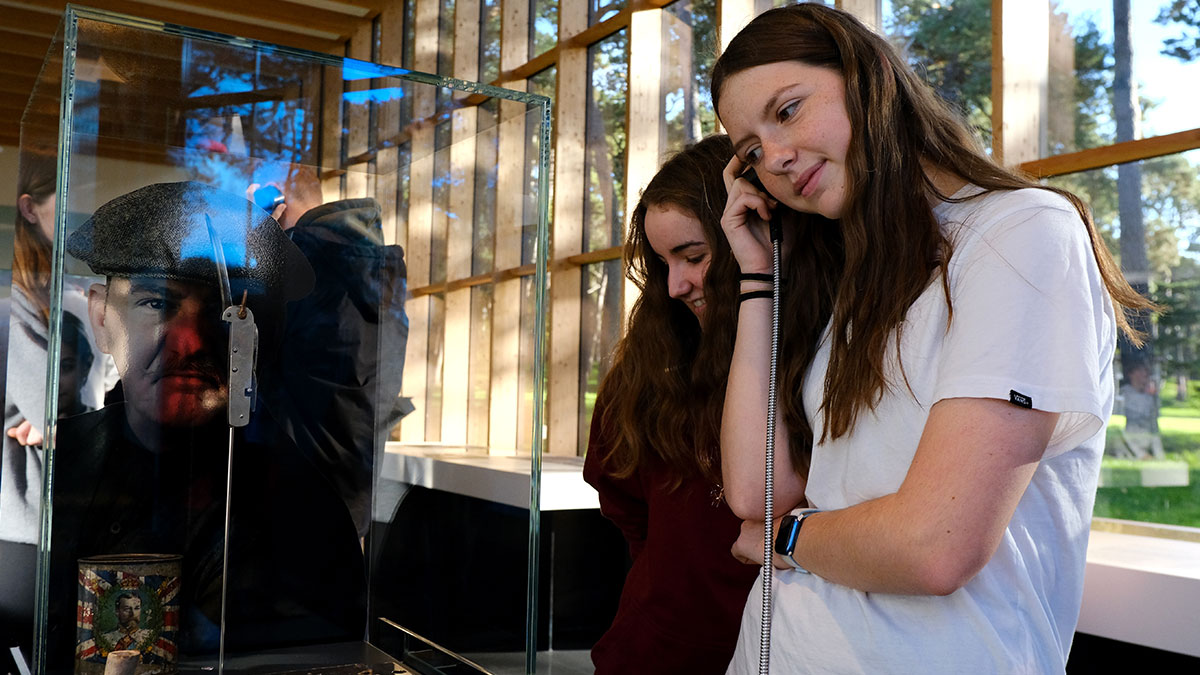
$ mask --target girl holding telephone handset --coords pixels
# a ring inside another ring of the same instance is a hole
[[[1113,393],[1112,358],[1118,329],[1135,339],[1124,310],[1153,308],[1124,281],[1080,200],[1067,193],[1039,185],[997,165],[982,151],[958,116],[925,85],[889,44],[846,13],[813,3],[766,11],[734,38],[713,70],[713,102],[737,152],[724,171],[729,195],[721,223],[744,278],[772,272],[765,221],[782,210],[790,251],[789,275],[811,266],[804,284],[791,280],[782,321],[812,339],[780,348],[780,368],[803,373],[800,387],[779,387],[779,405],[800,405],[813,442],[806,472],[787,434],[777,434],[774,527],[789,509],[802,505],[777,551],[771,658],[775,672],[1063,673],[1079,612],[1088,530]],[[771,300],[752,294],[768,283],[743,280],[736,339],[721,425],[721,462],[726,500],[746,524],[733,552],[747,562],[762,560],[763,474]],[[759,608],[752,590],[730,673],[752,672],[758,662]],[[766,192],[742,175],[752,167]]]

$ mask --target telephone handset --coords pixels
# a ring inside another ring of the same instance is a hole
[[[776,208],[772,210],[769,223],[770,241],[779,243],[782,239],[782,228],[780,210],[778,203]],[[770,198],[774,199],[773,195],[766,189],[754,168],[750,167],[743,172],[740,177],[746,179],[757,189],[766,195]]]

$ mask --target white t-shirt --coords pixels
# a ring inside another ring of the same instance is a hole
[[[861,592],[811,574],[777,570],[773,611],[771,666],[778,673],[1063,673],[1080,608],[1087,541],[1107,421],[1113,404],[1112,363],[1116,332],[1113,308],[1093,256],[1087,231],[1069,201],[1043,189],[992,193],[963,203],[941,203],[934,211],[954,246],[949,271],[953,316],[950,325],[941,281],[936,279],[909,309],[901,330],[901,356],[912,394],[904,385],[890,348],[889,381],[893,385],[872,413],[861,414],[851,434],[815,446],[806,494],[813,507],[838,510],[898,490],[912,461],[931,406],[940,399],[962,397],[1011,400],[1012,391],[1029,398],[1036,409],[1061,413],[1053,437],[991,561],[961,589],[945,597]],[[752,673],[757,669],[761,610],[761,577],[749,597],[730,674]],[[818,439],[824,421],[818,414],[829,356],[827,339],[814,359],[804,385],[805,406]],[[979,190],[968,185],[957,197]]]

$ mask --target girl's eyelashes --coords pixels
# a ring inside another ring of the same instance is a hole
[[[761,148],[755,147],[746,151],[745,154],[744,162],[751,165],[757,164],[761,158],[762,154]]]
[[[780,122],[786,121],[794,115],[801,101],[797,100],[789,103],[779,110],[777,116]]]

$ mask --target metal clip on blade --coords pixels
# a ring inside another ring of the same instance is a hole
[[[229,390],[228,422],[231,427],[239,427],[248,425],[250,414],[255,408],[257,394],[255,376],[258,342],[258,333],[252,311],[245,306],[246,294],[243,292],[242,305],[230,305],[222,314],[222,320],[230,324],[229,337],[228,379]]]

